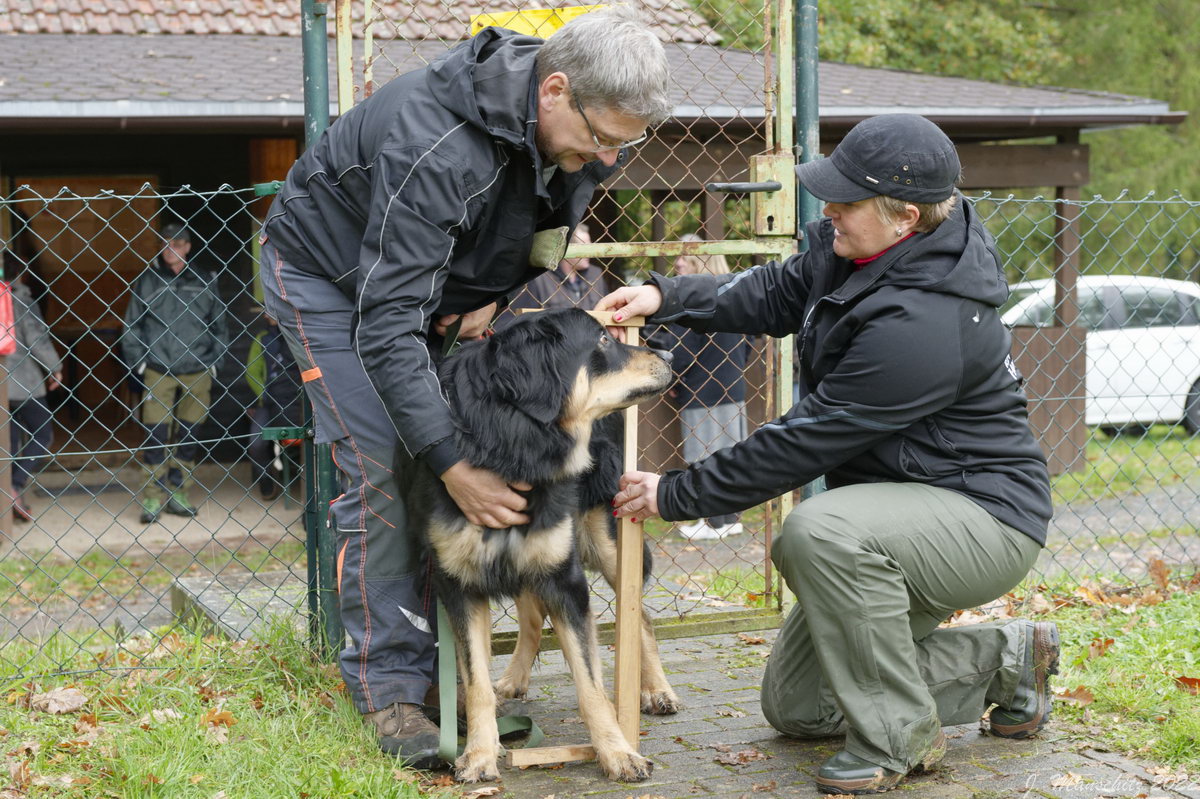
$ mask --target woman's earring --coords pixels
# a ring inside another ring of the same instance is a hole
[[[903,235],[903,231],[901,227],[897,227],[895,230],[897,237],[899,237]]]

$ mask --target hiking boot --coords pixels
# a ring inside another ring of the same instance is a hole
[[[189,501],[185,492],[181,490],[175,490],[170,496],[164,509],[168,513],[181,516],[192,517],[196,515],[197,511],[195,507]]]
[[[149,498],[142,501],[142,511],[140,517],[140,521],[144,524],[148,524],[157,521],[163,509],[162,502],[156,498]]]
[[[281,491],[281,487],[280,480],[275,477],[273,472],[268,472],[259,478],[257,484],[259,492],[264,501],[272,501],[280,495]]]
[[[1057,673],[1060,648],[1058,631],[1054,622],[1026,622],[1025,660],[1023,672],[1017,686],[1010,706],[993,708],[990,715],[990,733],[1000,737],[1022,739],[1034,735],[1044,727],[1050,717],[1052,700],[1049,683],[1049,676]]]
[[[439,684],[432,684],[428,690],[422,705],[423,710],[428,718],[435,724],[441,724]],[[462,684],[456,683],[456,716],[459,727],[465,729],[467,722],[466,717],[465,696]]]
[[[946,739],[940,729],[930,748],[920,761],[907,773],[895,772],[862,759],[844,750],[831,757],[820,767],[817,779],[818,790],[825,794],[871,794],[880,793],[893,789],[906,776],[931,769],[942,759],[946,751]]]
[[[431,769],[443,764],[438,754],[439,742],[439,729],[423,714],[421,705],[396,702],[379,711],[364,714],[364,719],[374,726],[380,749],[385,753],[402,759],[408,766],[419,769]]]

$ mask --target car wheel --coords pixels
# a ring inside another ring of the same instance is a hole
[[[1189,392],[1185,405],[1183,423],[1188,432],[1195,434],[1200,433],[1200,380],[1197,380],[1192,386]]]

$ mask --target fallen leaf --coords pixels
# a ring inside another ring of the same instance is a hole
[[[142,784],[145,785],[151,785],[149,784],[159,785],[163,784],[164,780],[156,775],[149,773],[143,779]]]
[[[455,784],[453,777],[447,774],[443,774],[429,781],[428,784],[434,787],[450,787]]]
[[[70,787],[74,781],[72,777],[68,775],[57,775],[53,776],[36,776],[31,780],[31,785],[38,787],[52,787],[57,786],[66,787]]]
[[[75,712],[79,710],[86,704],[87,698],[82,692],[74,688],[58,688],[48,692],[34,695],[31,701],[31,709],[52,714],[62,714]]]
[[[1027,610],[1033,614],[1043,614],[1048,613],[1054,609],[1052,605],[1042,594],[1038,593],[1030,596],[1026,604]]]
[[[200,722],[204,725],[231,727],[238,722],[231,712],[217,708],[214,708],[205,713]]]
[[[1081,783],[1082,777],[1078,774],[1069,771],[1064,775],[1060,776],[1050,781],[1049,785],[1056,788],[1074,786]]]
[[[734,752],[730,752],[718,754],[714,759],[716,762],[728,765],[745,765],[754,761],[767,759],[772,756],[752,748]]]
[[[752,788],[753,792],[770,792],[775,790],[777,786],[776,781],[772,781],[762,784],[754,784]]]
[[[1096,659],[1106,654],[1109,649],[1115,642],[1113,638],[1096,638],[1091,641],[1088,648],[1088,659]]]
[[[28,740],[19,744],[15,750],[7,753],[10,756],[31,756],[36,754],[41,749],[41,742],[34,740]]]
[[[9,763],[9,779],[18,790],[22,790],[30,785],[32,778],[28,761],[22,760]]]
[[[1089,705],[1095,701],[1094,694],[1084,686],[1079,686],[1074,689],[1069,691],[1063,690],[1055,690],[1055,696],[1061,701],[1071,703],[1083,707]]]
[[[206,737],[209,742],[221,745],[228,743],[228,736],[229,732],[227,727],[218,725],[208,725],[204,728]]]
[[[717,708],[717,715],[732,718],[741,718],[746,717],[746,713],[737,709],[726,707]]]
[[[1161,559],[1156,557],[1151,559],[1149,567],[1149,573],[1157,586],[1164,591],[1168,590],[1171,569]]]
[[[206,775],[202,773],[198,773],[190,776],[188,782],[193,785],[196,785],[203,781],[206,777]]]
[[[766,644],[766,638],[758,636],[752,636],[745,633],[738,633],[737,637],[744,643],[748,645],[757,645]]]
[[[463,794],[464,799],[471,799],[475,797],[483,797],[492,796],[500,792],[500,788],[496,786],[487,786],[472,790]]]
[[[1195,695],[1200,694],[1200,678],[1184,676],[1175,677],[1175,682],[1178,688],[1188,693]]]

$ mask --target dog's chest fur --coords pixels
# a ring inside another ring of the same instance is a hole
[[[577,506],[578,491],[574,481],[566,481],[549,487],[539,487],[528,493],[530,525],[499,529],[488,529],[465,521],[448,496],[442,497],[427,526],[429,545],[434,549],[437,567],[448,574],[464,588],[490,596],[515,596],[530,584],[544,580],[575,560],[575,514],[569,511]]]

